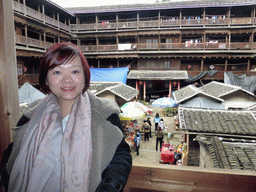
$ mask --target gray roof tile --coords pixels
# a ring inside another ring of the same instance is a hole
[[[179,107],[180,128],[186,130],[194,132],[218,133],[222,134],[243,135],[256,135],[256,122],[254,114],[250,111],[239,111],[219,110],[197,109],[185,108]]]
[[[217,161],[213,161],[214,163],[214,167],[219,168],[225,168],[234,169],[247,170],[256,171],[256,143],[251,140],[226,138],[221,137],[223,138],[208,136],[197,136],[196,139],[200,144],[204,144],[204,145],[208,151],[212,159]]]
[[[247,0],[227,0],[223,1],[219,0],[193,0],[189,1],[177,1],[163,2],[148,4],[134,4],[112,5],[101,6],[85,7],[78,7],[68,8],[66,9],[75,14],[88,13],[94,13],[115,12],[136,11],[145,10],[151,10],[172,9],[188,8],[205,7],[224,7],[235,6],[248,5],[252,5],[256,3],[256,1],[254,0],[253,1]]]
[[[120,82],[91,82],[90,85],[89,89],[96,95],[98,95],[101,93],[106,92],[104,91],[109,91],[127,101],[129,101],[131,100],[137,95],[138,91],[132,87],[131,87]]]
[[[127,78],[127,79],[131,79],[148,80],[171,80],[186,79],[188,78],[188,74],[187,71],[181,71],[183,70],[177,71],[173,70],[163,71],[143,70],[131,70],[128,75]]]

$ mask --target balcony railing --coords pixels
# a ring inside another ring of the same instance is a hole
[[[124,191],[127,192],[131,191],[135,192],[146,191],[173,191],[186,192],[191,191],[195,192],[199,191],[216,192],[250,191],[254,191],[255,187],[256,177],[255,172],[251,171],[236,170],[220,169],[208,169],[196,167],[170,165],[166,166],[158,164],[160,165],[133,165],[131,173]]]
[[[46,49],[50,47],[53,43],[43,41],[31,38],[18,35],[15,35],[15,43],[17,44],[24,45],[28,47],[32,47]]]
[[[256,49],[256,42],[255,42],[251,44],[248,42],[243,42],[221,43],[211,43],[207,42],[205,43],[161,43],[157,44],[149,43],[142,43],[138,44],[134,43],[128,44],[127,45],[125,49],[121,49],[119,45],[118,44],[102,45],[80,45],[79,48],[84,52],[95,52],[128,51],[151,51],[156,50],[156,51],[179,50],[224,50],[240,50],[238,49],[245,50]],[[41,48],[46,49],[50,47],[53,43],[39,40],[23,36],[17,35],[15,35],[15,38],[16,44],[19,44],[27,46]]]
[[[219,18],[214,19],[210,18],[201,19],[194,18],[196,19],[172,19],[174,18],[155,20],[146,20],[130,21],[120,22],[111,21],[111,23],[99,22],[101,23],[79,24],[71,24],[71,30],[74,31],[87,31],[108,30],[124,30],[149,28],[156,28],[177,27],[193,27],[221,26],[225,26],[248,25],[252,25],[256,24],[256,20],[250,17],[243,17],[241,18],[227,18],[223,19]]]
[[[23,14],[29,16],[42,22],[44,22],[58,28],[68,31],[70,31],[70,26],[67,25],[57,20],[35,10],[15,1],[13,1],[13,6],[14,10]]]
[[[207,42],[205,43],[167,43],[151,44],[147,43],[133,44],[128,44],[131,45],[130,49],[126,49],[126,51],[143,51],[148,50],[152,51],[154,50],[158,51],[175,50],[240,50],[238,49],[245,50],[256,49],[256,42],[255,42],[251,44],[248,42],[242,42],[222,43],[211,43]],[[87,52],[108,51],[120,51],[117,44],[112,44],[108,45],[87,45],[79,46],[83,52]]]

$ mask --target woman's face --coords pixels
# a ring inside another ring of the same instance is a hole
[[[84,71],[83,69],[81,60],[79,56],[76,56],[74,59],[69,62],[63,64],[54,68],[53,69],[48,71],[47,76],[46,82],[48,85],[51,92],[57,96],[58,101],[60,105],[65,104],[73,104],[76,99],[81,93],[84,87],[85,78]]]

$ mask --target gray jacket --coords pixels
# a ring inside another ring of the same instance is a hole
[[[116,152],[116,150],[121,141],[122,141],[123,135],[120,129],[107,120],[110,115],[115,114],[119,114],[120,110],[116,103],[111,100],[94,96],[90,91],[87,91],[91,104],[91,108],[92,112],[91,116],[92,142],[93,150],[92,163],[90,175],[90,191],[95,191],[98,185],[100,184],[103,171],[107,168]],[[14,138],[14,142],[11,155],[8,162],[6,166],[7,173],[10,175],[12,167],[16,158],[18,154],[22,136],[26,130],[27,124],[18,129],[16,133]],[[28,109],[25,113],[29,119],[32,116],[33,112],[36,107],[32,105],[33,110]],[[130,163],[130,168],[127,169],[129,170],[132,168]]]

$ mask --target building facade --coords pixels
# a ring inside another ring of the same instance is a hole
[[[238,75],[245,74],[249,76],[255,75],[256,63],[256,40],[255,36],[256,26],[256,1],[189,1],[146,4],[87,7],[71,8],[65,9],[48,0],[37,1],[31,0],[13,0],[15,24],[17,59],[17,66],[20,85],[27,81],[34,85],[38,84],[38,67],[43,53],[53,42],[70,41],[79,46],[88,60],[90,66],[95,68],[128,67],[135,73],[143,71],[149,75],[159,71],[159,76],[145,79],[143,75],[135,79],[128,75],[128,84],[141,91],[141,99],[152,99],[162,96],[171,96],[172,92],[184,85],[184,76],[177,77],[178,72],[187,73],[186,79],[190,76],[196,76],[206,71],[216,71],[212,77],[208,73],[196,81],[200,83],[208,82],[213,80],[223,82],[225,72],[231,71]],[[169,71],[176,75],[162,79],[161,71]]]

